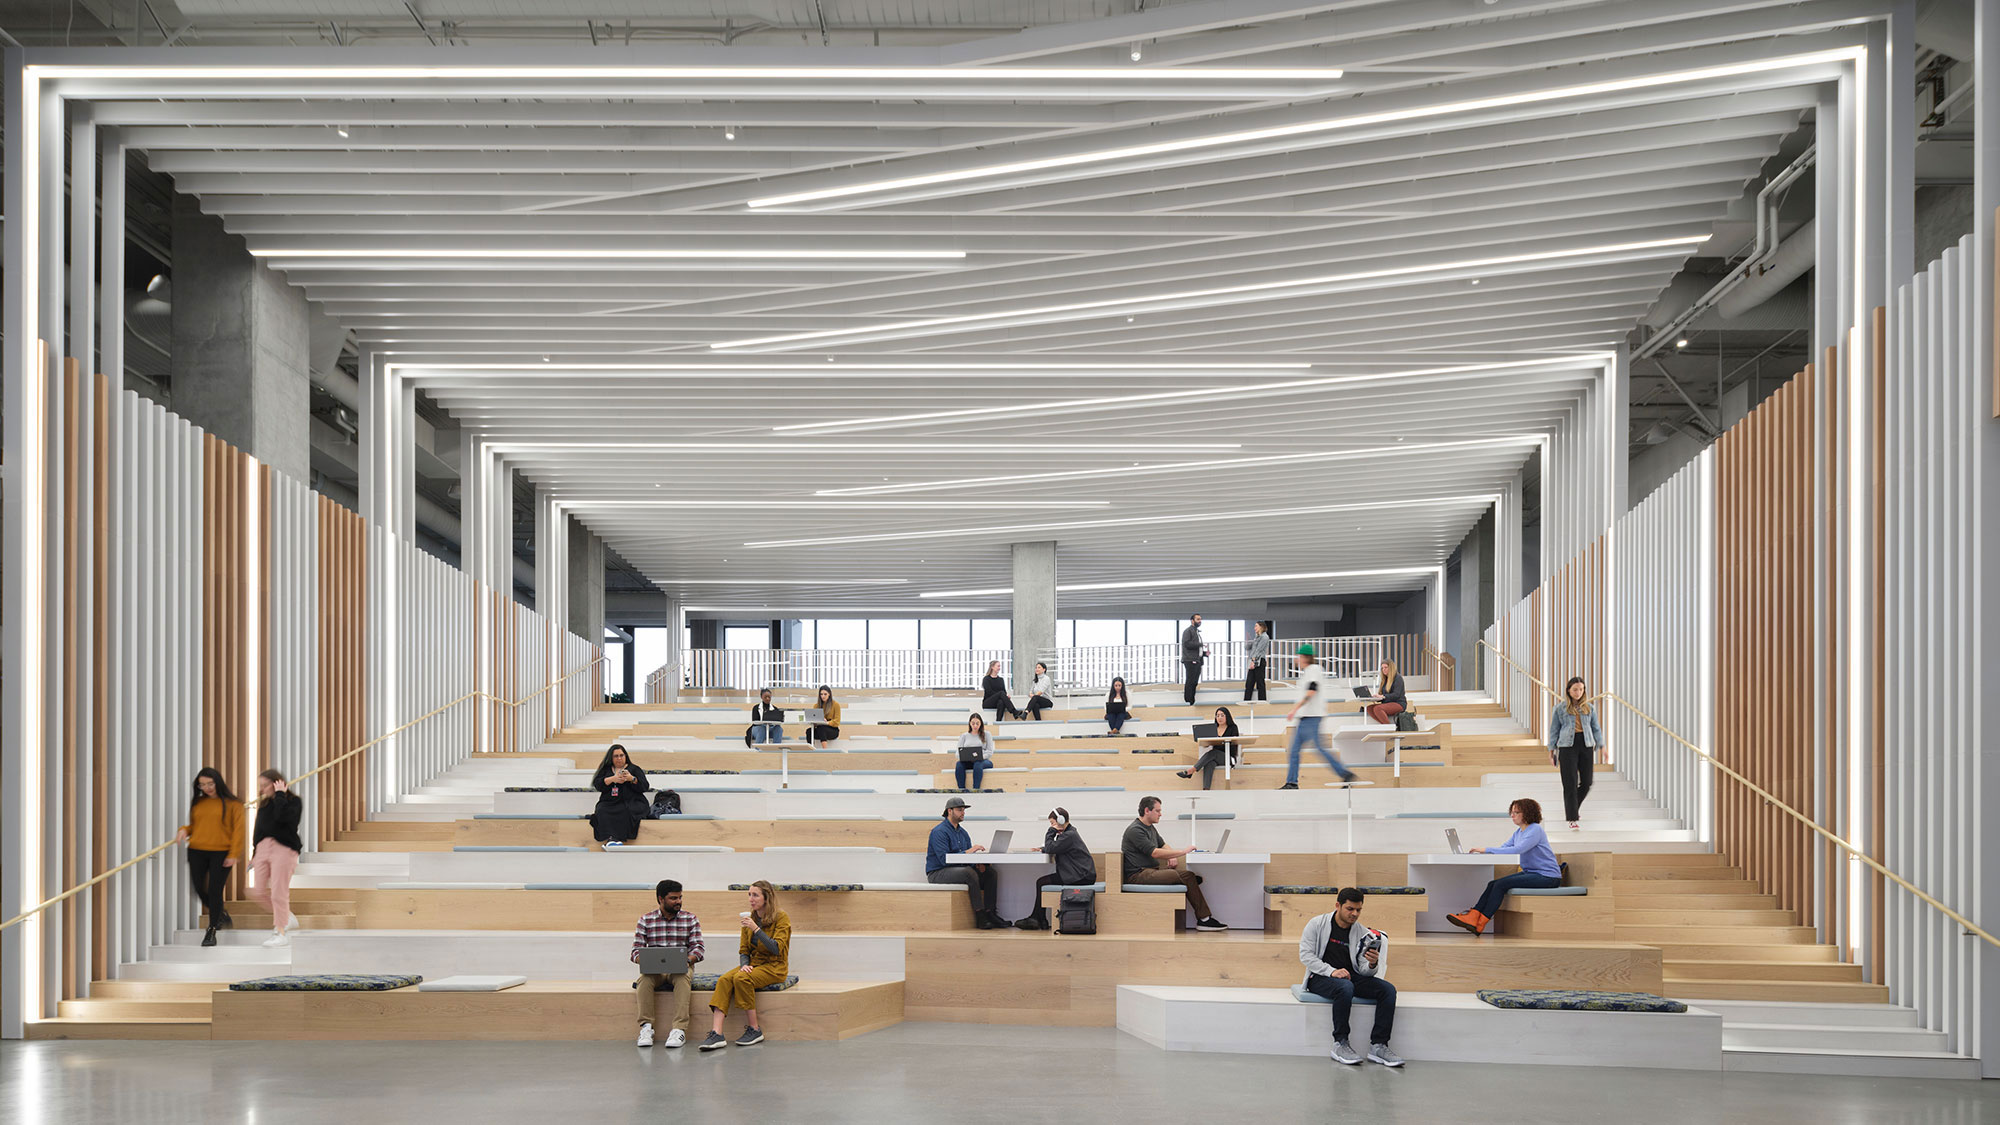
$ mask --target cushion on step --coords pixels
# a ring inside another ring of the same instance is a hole
[[[528,979],[524,976],[505,976],[459,975],[423,982],[418,987],[419,992],[494,992],[522,985]]]
[[[1270,894],[1309,895],[1335,895],[1342,887],[1330,885],[1265,885],[1264,890]],[[1406,886],[1373,886],[1363,885],[1358,888],[1366,895],[1394,896],[1399,895],[1422,895],[1426,893],[1424,887]]]
[[[711,821],[725,819],[715,814],[680,812],[651,818],[660,821],[685,821],[702,820]]]
[[[1177,814],[1177,819],[1184,821],[1194,819],[1206,821],[1211,820],[1234,820],[1237,814],[1231,812],[1202,812],[1193,814],[1187,813]]]
[[[1475,811],[1473,812],[1403,812],[1387,814],[1389,819],[1505,819],[1510,815],[1504,811]]]
[[[778,891],[797,892],[835,892],[858,891],[864,889],[862,884],[856,883],[773,883],[773,888]],[[752,885],[747,883],[729,884],[728,890],[746,892]]]
[[[584,814],[572,813],[475,813],[473,819],[481,820],[573,820],[588,819]]]
[[[1003,789],[976,789],[936,788],[913,788],[904,790],[906,793],[919,794],[966,794],[989,793],[1005,793]],[[905,817],[905,819],[938,819],[936,818],[914,817]]]
[[[1063,787],[1035,787],[1031,786],[1025,788],[1024,792],[1033,793],[1101,792],[1125,792],[1125,786],[1085,786]]]
[[[1515,888],[1508,892],[1512,895],[1538,897],[1568,897],[1583,896],[1588,894],[1588,888],[1580,886],[1561,886],[1552,888]]]
[[[420,984],[424,977],[412,974],[304,974],[275,976],[235,982],[229,986],[231,991],[257,992],[336,991],[387,991]]]
[[[522,889],[530,891],[611,891],[654,890],[656,883],[626,882],[541,882],[524,884]]]
[[[538,853],[569,852],[583,852],[590,849],[580,846],[536,845],[455,845],[452,850],[456,852]]]
[[[1146,884],[1136,884],[1125,883],[1120,890],[1127,893],[1180,894],[1185,894],[1186,886],[1181,884],[1168,885]]]
[[[587,793],[593,791],[588,787],[540,787],[511,786],[503,788],[502,792],[515,793],[549,793],[553,792],[568,793]]]
[[[1647,993],[1588,990],[1536,989],[1483,989],[1476,992],[1477,998],[1496,1007],[1514,1009],[1583,1011],[1680,1013],[1688,1011],[1686,1004]]]
[[[1006,821],[1008,817],[998,814],[968,815],[964,817],[964,821]],[[913,822],[934,821],[940,820],[941,816],[923,815],[903,815],[900,820]],[[971,792],[969,791],[941,791],[945,792]],[[927,792],[912,789],[910,792]],[[999,792],[997,791],[981,791],[985,792]]]
[[[1044,892],[1056,892],[1080,889],[1090,890],[1100,894],[1106,893],[1106,884],[1101,882],[1085,885],[1052,885],[1041,888]]]

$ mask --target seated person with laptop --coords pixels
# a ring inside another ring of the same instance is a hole
[[[958,759],[955,768],[955,788],[966,789],[967,771],[972,773],[972,789],[979,790],[985,772],[991,765],[990,756],[993,750],[991,734],[987,731],[983,716],[978,712],[972,712],[969,717],[966,731],[961,734],[957,747]]]
[[[969,805],[962,797],[952,796],[946,803],[941,819],[930,832],[926,858],[926,880],[932,884],[961,883],[967,888],[976,925],[980,929],[1004,928],[1009,924],[997,915],[997,871],[990,865],[948,864],[947,855],[981,852],[985,849],[972,843],[969,834],[961,825]]]
[[[784,710],[773,705],[771,689],[767,688],[760,692],[759,702],[753,706],[750,725],[746,731],[745,740],[747,746],[782,743],[783,737]]]
[[[1203,752],[1194,766],[1187,770],[1178,771],[1177,776],[1190,779],[1196,769],[1202,773],[1202,790],[1211,789],[1213,775],[1216,769],[1224,764],[1225,753],[1232,767],[1240,764],[1240,745],[1236,743],[1197,743]],[[1238,736],[1240,731],[1227,707],[1217,707],[1211,724],[1196,724],[1193,730],[1193,738],[1198,739]]]
[[[637,983],[639,1028],[637,1047],[653,1047],[658,988],[664,984],[672,989],[672,1026],[664,1046],[675,1049],[684,1045],[691,1022],[691,967],[704,959],[705,947],[698,917],[681,909],[684,888],[677,880],[660,880],[656,887],[657,909],[642,916],[636,925],[630,957],[639,967],[640,975]]]
[[[1196,928],[1205,931],[1228,930],[1228,926],[1214,917],[1200,887],[1202,876],[1187,871],[1183,859],[1197,849],[1169,849],[1155,827],[1163,814],[1159,797],[1148,796],[1141,799],[1138,818],[1127,826],[1121,841],[1123,882],[1128,885],[1158,885],[1181,884],[1185,889],[1188,904],[1197,918]]]

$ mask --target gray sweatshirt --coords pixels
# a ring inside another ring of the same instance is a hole
[[[1350,930],[1349,953],[1353,976],[1383,977],[1386,971],[1387,953],[1385,937],[1358,920]],[[1331,976],[1335,968],[1324,961],[1323,955],[1332,933],[1335,915],[1330,912],[1312,918],[1306,925],[1299,944],[1299,958],[1309,974]],[[1372,934],[1380,942],[1377,961],[1371,965],[1363,957],[1364,938]]]

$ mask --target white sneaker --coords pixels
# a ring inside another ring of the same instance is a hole
[[[642,1048],[651,1048],[654,1044],[654,1029],[652,1023],[640,1023],[636,1046]]]
[[[1571,821],[1569,824],[1569,828],[1573,831],[1580,831],[1580,822],[1576,821]]]
[[[265,947],[273,948],[282,947],[286,947],[292,944],[291,939],[288,934],[283,933],[279,933],[261,943]]]
[[[668,1034],[664,1046],[668,1048],[679,1048],[685,1045],[686,1035],[681,1029],[671,1029]]]

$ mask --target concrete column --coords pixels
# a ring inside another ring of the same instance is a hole
[[[603,540],[574,518],[565,518],[568,531],[567,579],[568,583],[568,630],[596,644],[601,643],[604,632],[605,557]]]
[[[1056,625],[1058,614],[1057,582],[1058,578],[1056,541],[1012,544],[1012,684],[1019,691],[1032,682],[1033,663],[1056,648]]]
[[[1457,689],[1474,690],[1482,683],[1482,654],[1478,643],[1486,628],[1494,619],[1495,551],[1496,547],[1494,511],[1490,510],[1468,533],[1459,548],[1460,567],[1457,588],[1456,626],[1440,642],[1441,649],[1452,654],[1457,662]]]
[[[680,595],[669,593],[666,597],[665,627],[667,632],[667,642],[665,650],[665,664],[676,666],[676,672],[670,676],[661,701],[671,701],[678,698],[678,689],[685,676],[685,669],[678,668],[686,659],[682,644],[682,633],[685,626],[684,601]],[[641,668],[638,674],[643,678],[655,669]]]
[[[194,199],[177,194],[173,209],[174,282],[172,372],[174,409],[195,424],[298,481],[310,480],[309,383],[309,336],[306,296],[250,256],[242,240],[226,231],[220,219],[203,213]]]

